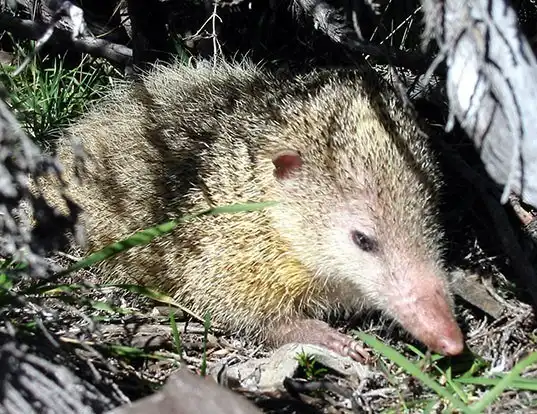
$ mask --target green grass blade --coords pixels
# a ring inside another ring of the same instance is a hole
[[[182,355],[182,344],[180,335],[177,326],[175,319],[175,314],[172,310],[170,313],[170,325],[171,327],[174,346],[178,355],[181,357]]]
[[[100,286],[105,287],[115,287],[123,289],[128,291],[134,293],[146,296],[146,297],[164,304],[170,305],[181,310],[195,319],[203,323],[204,319],[199,315],[196,314],[184,307],[178,303],[171,297],[167,295],[163,294],[156,290],[151,288],[138,285],[134,284],[114,284],[104,284]]]
[[[466,404],[468,403],[468,397],[464,391],[453,381],[451,373],[451,366],[445,372],[435,363],[445,358],[444,356],[436,354],[432,354],[430,359],[433,367],[440,375],[443,375],[447,382],[454,392],[456,392],[460,399]],[[423,359],[427,358],[421,351],[412,345],[408,344],[407,346],[410,350]]]
[[[106,302],[100,301],[96,301],[92,300],[91,299],[90,304],[94,309],[104,311],[110,314],[116,315],[117,314],[128,315],[132,315],[134,312],[131,311],[118,306],[114,306]]]
[[[176,220],[171,221],[140,231],[121,241],[113,243],[94,253],[65,270],[57,273],[58,278],[78,270],[89,267],[129,249],[133,247],[147,244],[157,237],[170,233],[180,224],[201,216],[243,212],[250,212],[260,210],[275,204],[274,202],[264,202],[260,203],[255,203],[235,204],[211,208],[196,214],[188,215]]]
[[[447,367],[449,368],[444,373],[435,363],[435,368],[446,378],[446,382],[465,404],[468,404],[469,400],[468,396],[467,395],[461,387],[453,380],[452,376],[451,367]]]
[[[532,391],[537,391],[537,379],[525,378],[518,377],[511,382],[511,384],[506,388],[513,389]],[[483,377],[475,378],[458,378],[453,381],[463,384],[481,385],[490,386],[495,386],[502,380],[504,376],[501,378],[481,378]]]
[[[35,287],[31,287],[21,292],[23,295],[36,294],[43,295],[45,294],[50,295],[54,295],[60,293],[72,293],[79,290],[87,286],[80,284],[72,283],[74,284],[59,284],[51,285],[49,284],[41,286]]]
[[[537,363],[537,352],[534,352],[514,366],[511,371],[507,374],[497,383],[495,387],[490,390],[484,395],[482,399],[471,406],[472,409],[477,412],[482,412],[487,407],[508,387],[512,386],[513,382],[517,380],[520,374],[528,367],[533,364]]]
[[[205,313],[204,329],[203,342],[203,346],[202,361],[200,369],[200,374],[202,377],[206,376],[207,362],[207,353],[208,333],[209,329],[210,331],[211,325],[211,316],[210,312]]]
[[[133,247],[146,244],[158,236],[166,234],[172,231],[177,226],[177,222],[171,221],[139,232],[119,242],[113,243],[94,253],[89,255],[84,259],[76,263],[67,269],[58,273],[57,276],[63,276],[78,270],[89,267]]]
[[[203,318],[182,306],[169,296],[161,293],[154,289],[134,284],[114,283],[105,283],[107,284],[91,285],[91,288],[96,289],[102,289],[110,287],[118,288],[129,291],[129,292],[141,295],[161,303],[172,306],[181,310],[195,319],[202,323],[205,322]],[[56,284],[54,285],[48,284],[43,286],[31,287],[21,293],[24,295],[29,295],[33,294],[44,295],[53,295],[59,293],[72,293],[83,288],[88,288],[88,285],[76,284]]]
[[[438,402],[439,401],[430,400],[427,405],[423,408],[423,414],[428,414],[433,413],[433,409],[434,407]]]
[[[452,394],[431,377],[419,369],[420,368],[404,357],[404,356],[394,349],[384,344],[372,336],[359,331],[358,335],[365,343],[390,360],[418,379],[440,396],[447,400],[456,408],[460,410],[464,413],[468,413],[472,412],[456,395]]]
[[[68,295],[72,295],[84,288],[88,287],[80,284],[64,284],[62,285],[51,286],[49,285],[40,287],[31,291],[32,294],[54,296],[59,300],[63,301],[66,303],[75,303],[76,299],[71,296],[58,296],[63,293]],[[80,299],[80,303],[90,306],[94,309],[104,311],[111,314],[122,314],[127,315],[134,314],[134,312],[121,307],[112,305],[106,302],[87,299]],[[27,292],[22,293],[27,295]]]
[[[277,203],[273,201],[266,202],[239,203],[220,206],[214,207],[194,216],[205,215],[231,214],[242,212],[250,212],[262,210],[268,207],[276,205]]]

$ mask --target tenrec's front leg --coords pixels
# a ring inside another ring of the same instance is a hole
[[[274,345],[279,346],[292,342],[318,345],[324,347],[341,355],[350,357],[358,362],[365,363],[369,361],[370,357],[369,353],[361,347],[359,343],[348,335],[339,332],[335,329],[331,327],[325,322],[313,319],[302,319],[294,322],[283,324],[273,329],[269,336],[270,342]]]

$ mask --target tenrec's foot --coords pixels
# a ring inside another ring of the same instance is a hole
[[[369,361],[370,357],[369,353],[361,347],[359,343],[348,335],[339,332],[323,321],[311,319],[304,319],[291,323],[284,324],[274,330],[271,335],[272,343],[278,346],[291,342],[304,343],[322,346],[341,355],[349,357],[359,362],[364,363]]]

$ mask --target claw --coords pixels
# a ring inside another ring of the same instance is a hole
[[[355,340],[349,336],[341,333],[333,329],[333,333],[329,337],[324,345],[326,347],[342,355],[348,356],[353,359],[359,362],[364,363],[368,363],[371,358],[370,354]]]
[[[311,319],[303,319],[290,323],[286,323],[277,328],[272,332],[272,336],[274,345],[281,345],[292,342],[305,343],[318,345],[326,348],[341,355],[349,357],[358,362],[363,363],[368,363],[371,359],[370,354],[355,340],[349,336],[339,332],[323,321]]]

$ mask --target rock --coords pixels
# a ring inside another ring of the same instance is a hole
[[[204,414],[259,414],[263,413],[243,397],[215,383],[211,377],[201,377],[190,372],[184,367],[170,376],[162,390],[148,397],[142,399],[129,406],[123,406],[108,412],[108,414],[189,414],[193,413]]]
[[[231,388],[240,387],[253,391],[269,392],[274,391],[284,391],[283,381],[287,377],[294,377],[299,367],[297,355],[303,352],[313,357],[320,364],[343,376],[350,376],[354,375],[364,379],[369,372],[369,368],[353,360],[318,346],[292,343],[283,346],[274,352],[270,358],[254,359],[229,367],[216,366],[211,370],[211,374],[220,376],[220,381]]]

